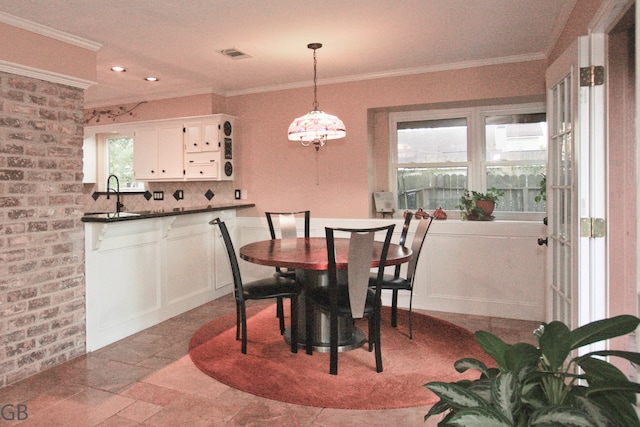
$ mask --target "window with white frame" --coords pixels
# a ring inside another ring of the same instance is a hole
[[[117,175],[121,192],[134,191],[144,191],[145,187],[144,182],[136,181],[134,177],[133,166],[133,138],[122,134],[97,134],[98,158],[98,177],[101,189],[103,185],[106,192],[106,180],[111,175]]]
[[[546,211],[545,201],[540,196],[543,189],[547,157],[547,127],[544,103],[527,104],[442,110],[399,112],[390,114],[390,137],[392,154],[391,187],[396,191],[398,210],[414,210],[421,208],[431,212],[440,207],[450,212],[456,212],[460,197],[466,189],[484,192],[493,187],[504,192],[496,207],[495,217],[505,219],[541,219]]]

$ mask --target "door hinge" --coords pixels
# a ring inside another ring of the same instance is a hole
[[[581,218],[580,223],[580,237],[597,238],[603,238],[605,235],[605,220],[602,218]]]
[[[586,86],[590,87],[597,86],[604,84],[604,66],[592,66],[580,68],[580,86],[582,87]]]

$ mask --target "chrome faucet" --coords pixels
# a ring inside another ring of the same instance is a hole
[[[117,200],[116,201],[116,212],[119,213],[121,212],[124,206],[121,202],[120,199],[120,195],[119,180],[117,176],[113,174],[108,176],[107,183],[107,199],[110,199],[110,192],[115,192]],[[110,186],[110,182],[112,178],[114,178],[116,182],[116,190],[115,190],[111,187]]]

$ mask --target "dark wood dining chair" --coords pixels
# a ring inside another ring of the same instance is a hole
[[[304,232],[303,236],[307,238],[310,237],[310,210],[303,211],[287,212],[265,212],[272,241],[277,238],[277,228],[281,238],[298,238],[297,222],[297,218],[302,217],[304,221]],[[277,303],[277,315],[280,320],[280,326],[281,334],[284,334],[284,317],[283,302],[282,298],[278,298]],[[286,269],[276,266],[275,276],[290,278],[295,279],[295,270]],[[275,226],[274,218],[277,218],[277,223],[278,227]]]
[[[400,276],[402,264],[395,265],[394,274],[385,274],[383,277],[383,289],[392,289],[391,322],[392,327],[397,327],[397,308],[398,290],[391,288],[385,288],[385,282],[390,282]],[[406,240],[411,221],[414,217],[414,213],[409,211],[404,211],[404,221],[403,226],[398,244],[404,247],[406,243]],[[375,286],[375,280],[378,273],[371,273],[371,280],[372,278],[371,286]]]
[[[317,287],[306,290],[306,348],[308,354],[312,354],[315,319],[314,308],[328,313],[330,318],[329,336],[330,344],[330,374],[337,375],[338,369],[338,318],[355,319],[368,318],[368,339],[375,351],[376,368],[377,373],[383,371],[380,343],[380,330],[381,288],[384,269],[395,224],[386,226],[373,228],[325,228],[328,259],[328,286]],[[334,232],[349,233],[349,246],[347,276],[347,284],[339,284],[336,261]],[[379,265],[375,289],[369,288],[371,267],[374,258]],[[375,237],[382,238],[382,249],[378,252],[373,251]]]
[[[242,353],[246,354],[247,348],[246,301],[276,298],[290,298],[291,302],[291,353],[297,353],[298,343],[298,296],[301,291],[301,287],[294,279],[273,276],[243,284],[235,250],[225,223],[218,218],[214,218],[210,223],[219,227],[225,245],[232,271],[234,286],[234,293],[236,305],[236,340],[242,340],[241,349]]]
[[[392,290],[391,323],[392,327],[397,327],[397,308],[398,292],[401,290],[406,290],[410,292],[409,307],[409,338],[413,339],[412,330],[412,303],[415,275],[418,259],[428,231],[434,218],[433,216],[427,216],[426,218],[420,219],[411,244],[412,255],[407,265],[406,277],[401,277],[400,266],[396,266],[394,275],[384,275],[382,282],[382,290]],[[376,287],[376,278],[373,274],[370,279],[370,287]],[[408,228],[406,220],[404,225]],[[401,245],[405,245],[402,241]]]

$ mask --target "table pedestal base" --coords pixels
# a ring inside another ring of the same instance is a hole
[[[339,317],[338,321],[339,349],[340,353],[361,347],[366,341],[366,336],[360,329],[355,326],[351,317]],[[329,314],[316,309],[314,318],[315,318],[313,345],[313,350],[320,352],[330,352],[330,319]],[[296,270],[296,280],[301,281],[306,289],[319,286],[328,286],[328,274],[326,270]],[[304,289],[299,298],[299,323],[298,340],[300,348],[304,347],[306,342],[306,336],[305,293]],[[346,270],[338,270],[338,279],[339,283],[346,283],[347,279]],[[285,331],[285,340],[290,344],[290,330]]]
[[[361,347],[367,341],[365,333],[358,328],[354,328],[353,335],[343,343],[339,343],[338,352],[346,352]],[[330,347],[327,334],[327,341],[314,342],[313,351],[317,352],[326,353],[330,353]],[[299,337],[298,349],[305,349],[305,332],[303,330]],[[285,331],[284,336],[285,342],[290,345],[290,337],[291,331],[289,327]],[[327,316],[327,323],[329,320]]]

